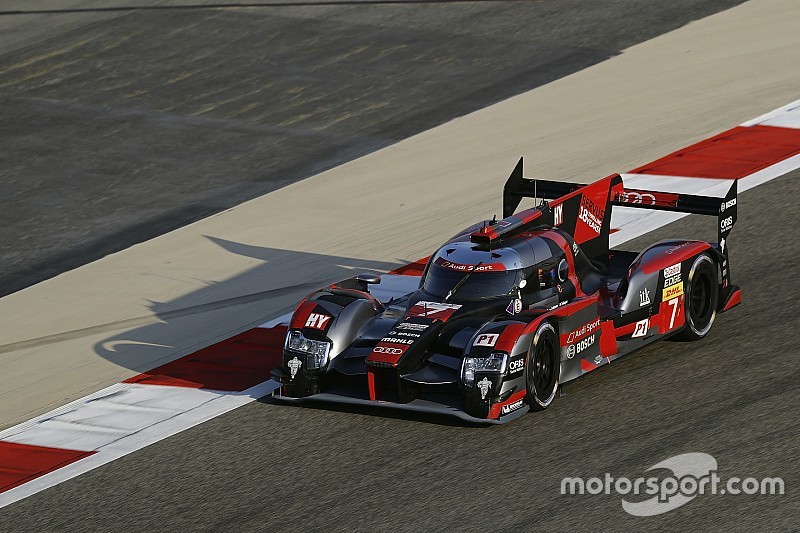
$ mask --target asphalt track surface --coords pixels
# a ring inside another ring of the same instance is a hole
[[[794,332],[798,324],[796,265],[797,249],[789,230],[800,217],[800,170],[739,196],[739,218],[730,241],[734,281],[744,287],[744,304],[719,317],[708,338],[696,343],[662,342],[623,358],[568,385],[564,395],[542,414],[529,414],[505,426],[483,428],[460,425],[449,419],[399,415],[371,410],[285,406],[261,400],[5,508],[3,520],[21,530],[227,530],[470,530],[483,531],[663,529],[731,531],[794,530],[800,522],[800,462],[798,404],[800,397],[800,365]],[[643,518],[626,515],[616,495],[562,496],[559,483],[564,476],[642,476],[647,468],[668,457],[687,452],[707,452],[717,459],[721,478],[782,476],[787,488],[785,496],[702,496],[662,516]],[[714,221],[693,215],[628,244],[635,250],[661,237],[714,238]]]
[[[610,0],[601,3],[578,0],[405,3],[307,3],[264,7],[212,9],[190,2],[111,2],[103,4],[76,0],[68,2],[10,2],[0,15],[0,179],[4,192],[0,199],[0,296],[5,295],[398,141],[452,119],[601,62],[628,47],[737,4],[743,0],[671,1]],[[148,6],[153,10],[112,10]]]

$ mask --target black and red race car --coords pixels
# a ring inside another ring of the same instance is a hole
[[[727,239],[737,217],[736,182],[724,198],[627,189],[618,173],[588,185],[524,179],[521,159],[504,187],[503,220],[481,222],[450,239],[429,258],[420,278],[409,278],[414,285],[389,296],[380,297],[381,277],[370,274],[358,276],[311,293],[295,310],[286,336],[283,363],[271,376],[282,385],[274,394],[280,400],[296,402],[314,400],[379,405],[420,411],[449,413],[466,420],[494,423],[508,421],[529,410],[545,410],[555,398],[559,386],[650,343],[676,334],[690,340],[706,337],[718,314],[740,303],[741,290],[731,283]],[[608,249],[612,207],[621,206],[711,215],[718,218],[718,243],[687,240],[667,240],[656,243],[640,253]],[[513,214],[523,197],[545,198],[538,206]]]

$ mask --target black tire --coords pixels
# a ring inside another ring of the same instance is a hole
[[[710,331],[715,319],[719,300],[718,269],[713,259],[706,254],[701,254],[695,260],[690,269],[685,289],[684,308],[686,322],[684,330],[679,336],[686,340],[699,340],[706,336]]]
[[[532,410],[539,411],[546,409],[552,402],[556,395],[559,383],[560,373],[560,347],[557,335],[554,328],[550,323],[545,321],[538,328],[528,353],[526,364],[526,387],[527,391],[526,400]]]

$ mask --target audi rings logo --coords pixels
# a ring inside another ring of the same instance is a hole
[[[403,349],[397,348],[379,346],[374,348],[373,352],[378,353],[382,353],[392,355],[399,355],[403,353]]]
[[[627,191],[628,192],[621,193],[620,196],[621,201],[626,203],[637,204],[654,205],[656,204],[656,200],[653,194],[647,193],[642,193]]]

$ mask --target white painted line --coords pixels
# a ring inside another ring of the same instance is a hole
[[[611,226],[620,230],[610,235],[610,246],[614,247],[687,216],[689,214],[658,211],[625,207],[613,207]],[[622,174],[625,187],[640,188],[652,188],[659,191],[674,192],[722,197],[730,186],[732,180],[727,180],[630,174]],[[745,191],[800,168],[800,154],[782,161],[738,180],[738,193]],[[686,181],[681,186],[671,190],[665,188],[677,181]]]
[[[210,391],[153,385],[117,384],[40,417],[0,432],[0,439],[46,446],[68,441],[73,432],[67,429],[64,437],[57,437],[49,428],[42,430],[36,426],[78,411],[83,405],[96,400],[121,400],[126,397],[122,392],[129,392],[128,400],[135,401],[126,415],[119,414],[120,419],[132,414],[141,426],[137,429],[135,424],[128,421],[123,422],[126,434],[112,437],[121,427],[113,427],[107,432],[91,429],[88,434],[101,445],[95,454],[85,458],[0,494],[0,508],[101,466],[114,460],[228,412],[269,394],[279,386],[276,382],[269,380],[244,391],[236,393],[221,393]],[[166,406],[174,401],[188,410],[164,418],[163,413],[172,409]],[[141,416],[151,407],[152,417]],[[45,438],[43,443],[37,437]]]
[[[756,118],[741,124],[741,126],[750,127],[757,125],[768,125],[782,127],[800,128],[800,99],[769,112]]]

